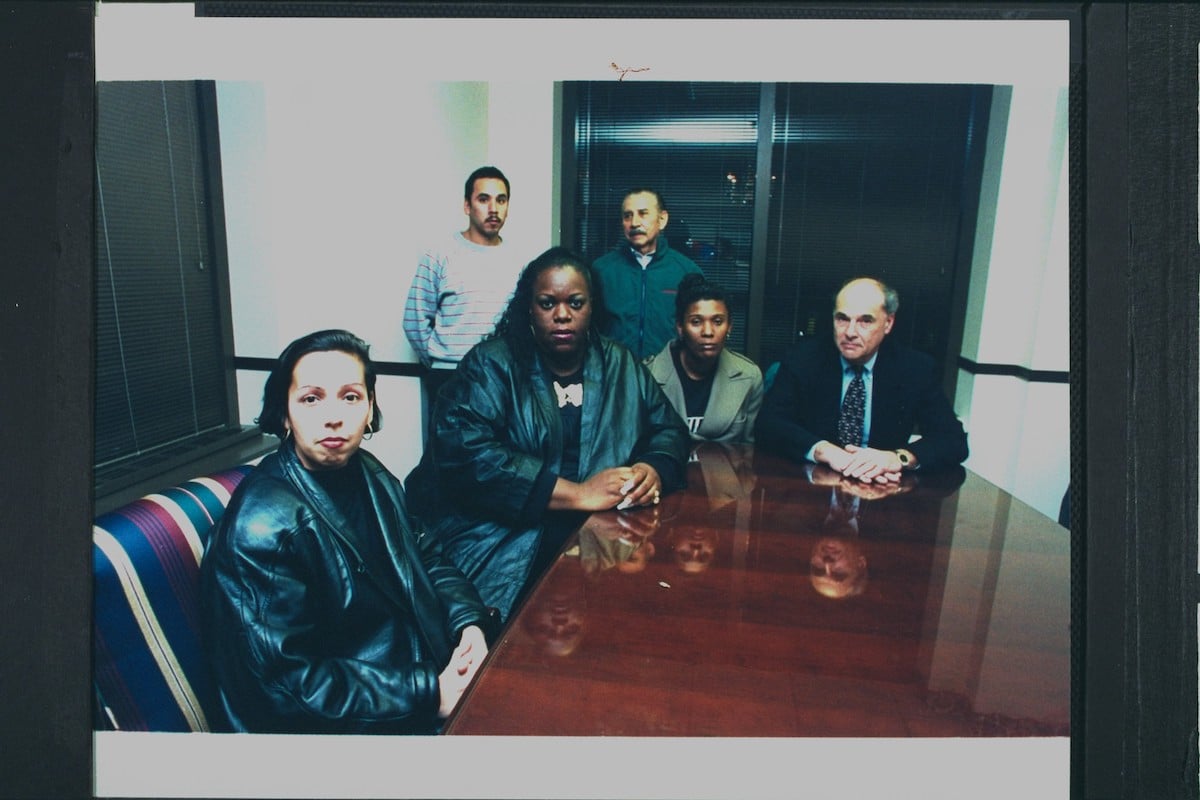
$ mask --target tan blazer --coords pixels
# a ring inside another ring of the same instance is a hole
[[[699,429],[690,433],[694,441],[742,442],[753,443],[755,421],[763,399],[763,378],[760,368],[748,358],[725,348],[720,355],[709,400]],[[686,422],[686,410],[682,386],[676,371],[671,351],[674,341],[668,343],[658,354],[648,357],[644,362],[674,408]]]

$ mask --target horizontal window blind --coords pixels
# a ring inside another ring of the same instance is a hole
[[[753,349],[764,368],[801,336],[829,335],[833,294],[847,278],[874,275],[892,284],[901,295],[901,311],[893,336],[949,364],[956,357],[961,331],[953,331],[955,292],[969,277],[991,86],[775,83],[771,119],[759,119],[762,83],[606,81],[563,85],[570,127],[566,173],[575,177],[565,188],[566,229],[575,246],[593,259],[623,242],[619,211],[625,190],[646,185],[663,193],[671,215],[665,236],[729,291],[736,325],[729,345],[743,352]],[[756,152],[763,128],[770,132],[771,164],[761,171]],[[769,175],[768,203],[755,203],[756,178]],[[751,274],[762,283],[761,301],[751,304]],[[745,341],[751,318],[761,324],[757,341]],[[763,232],[761,253],[751,249],[755,228]]]
[[[751,233],[753,223],[759,92],[758,84],[739,83],[607,82],[572,84],[578,111],[575,122],[574,150],[577,178],[574,197],[564,197],[564,203],[573,202],[577,235],[575,245],[593,260],[625,242],[621,222],[621,201],[629,188],[648,187],[662,194],[670,216],[664,234],[670,246],[690,256],[708,277],[724,287],[735,323],[728,346],[744,351],[745,318],[748,311]]]
[[[968,276],[973,235],[962,236],[966,224],[973,234],[980,182],[974,150],[982,147],[991,87],[956,85],[782,84],[777,88],[773,129],[772,188],[765,259],[765,293],[762,358],[769,363],[801,335],[829,335],[833,295],[851,277],[866,275],[881,278],[899,292],[902,306],[892,336],[940,359],[953,358],[950,325],[954,283]]]
[[[202,115],[202,92],[213,93],[212,83],[181,81],[173,82],[100,82],[96,93],[96,340],[95,459],[98,479],[124,462],[231,426],[222,328],[228,302],[221,294],[213,242],[208,149],[217,143],[206,141]]]

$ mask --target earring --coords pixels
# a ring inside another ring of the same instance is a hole
[[[373,436],[374,431],[369,420],[366,426],[366,430],[362,438],[369,441]]]

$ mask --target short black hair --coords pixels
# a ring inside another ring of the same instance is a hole
[[[346,353],[358,359],[363,366],[364,376],[368,397],[373,403],[373,412],[370,424],[373,432],[382,429],[382,413],[375,399],[376,371],[369,357],[369,345],[349,331],[337,329],[329,329],[311,333],[297,339],[288,345],[276,360],[264,385],[262,410],[255,421],[264,432],[282,438],[286,437],[288,394],[293,378],[294,367],[302,357],[313,352],[336,351]]]
[[[505,194],[511,198],[511,193],[508,179],[496,166],[481,166],[472,172],[465,182],[464,191],[464,199],[469,201],[473,194],[475,182],[480,179],[497,179],[503,182],[505,187]]]
[[[711,300],[725,303],[728,311],[728,305],[725,292],[720,286],[709,280],[701,273],[687,273],[678,285],[675,302],[676,322],[682,324],[689,308],[692,304],[704,300]]]

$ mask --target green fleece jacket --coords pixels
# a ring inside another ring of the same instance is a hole
[[[675,298],[680,280],[688,273],[701,273],[700,269],[690,258],[669,247],[665,236],[658,236],[656,250],[648,266],[643,269],[634,257],[632,249],[626,243],[597,259],[593,266],[607,312],[601,332],[627,346],[639,360],[659,352],[667,342],[675,337]]]

